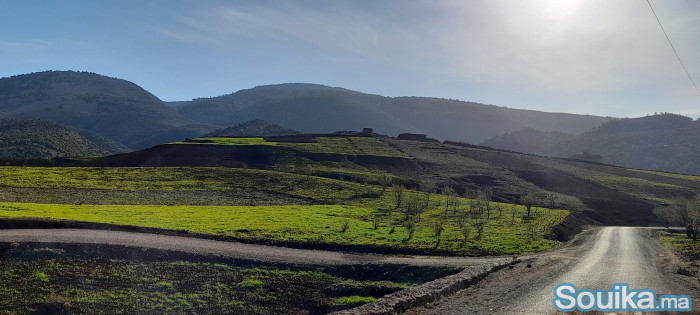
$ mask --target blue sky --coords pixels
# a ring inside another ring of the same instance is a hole
[[[700,118],[700,97],[677,60],[645,0],[316,0],[283,1],[73,0],[22,1],[0,0],[0,77],[47,70],[69,70],[90,71],[135,82],[166,102],[221,95],[260,85],[290,82],[316,83],[389,96],[429,96],[464,100],[517,108],[632,118],[655,112],[672,112]],[[700,0],[650,0],[691,75],[700,85]]]

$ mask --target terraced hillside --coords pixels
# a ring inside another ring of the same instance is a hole
[[[577,225],[593,223],[616,225],[650,225],[656,220],[651,211],[656,205],[666,203],[676,197],[687,197],[700,190],[699,177],[647,171],[562,159],[542,157],[497,150],[457,143],[406,141],[387,138],[340,136],[296,137],[268,138],[205,138],[159,146],[152,149],[94,160],[88,164],[95,166],[210,166],[216,165],[262,169],[336,179],[362,184],[384,185],[395,182],[412,189],[443,193],[447,191],[463,197],[477,198],[480,191],[488,190],[492,201],[518,204],[523,196],[530,195],[535,197],[537,205],[571,210]]]

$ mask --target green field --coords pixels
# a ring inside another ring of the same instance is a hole
[[[557,242],[541,238],[568,213],[560,210],[541,210],[533,220],[523,220],[526,211],[520,207],[501,205],[502,213],[489,220],[481,215],[466,220],[462,226],[483,225],[480,238],[476,226],[466,240],[455,218],[446,217],[437,209],[427,210],[420,222],[414,223],[413,233],[402,220],[404,215],[397,212],[390,214],[379,212],[375,209],[348,205],[230,206],[173,206],[151,205],[81,205],[14,203],[0,203],[0,218],[35,218],[93,222],[189,231],[195,233],[218,235],[253,241],[273,241],[283,244],[313,244],[323,248],[335,245],[355,245],[411,251],[417,250],[446,252],[465,255],[500,254],[513,254],[551,249]],[[443,231],[438,239],[434,228],[441,223]]]
[[[499,255],[538,252],[556,247],[558,242],[551,236],[552,229],[568,215],[568,211],[536,207],[529,218],[524,206],[465,198],[452,193],[450,197],[441,194],[439,178],[432,177],[424,183],[402,169],[390,168],[396,160],[421,169],[429,164],[410,164],[414,157],[405,153],[398,142],[368,137],[315,137],[313,142],[269,142],[262,138],[194,138],[182,143],[256,147],[272,145],[275,162],[270,169],[207,167],[0,167],[0,218],[33,218],[93,222],[174,230],[187,230],[193,233],[221,236],[253,242],[332,249],[347,245],[362,251],[465,255]],[[395,201],[398,184],[408,183],[414,188],[405,190],[402,202]],[[347,156],[366,156],[366,164],[350,162]],[[455,154],[455,148],[445,146],[445,154]],[[417,143],[410,148],[415,151],[424,145]],[[390,166],[383,168],[371,163]],[[438,144],[425,144],[431,148]]]
[[[346,154],[351,155],[367,155],[410,158],[410,156],[397,149],[388,142],[380,139],[369,137],[317,137],[313,138],[313,142],[279,142],[267,141],[263,138],[239,138],[217,137],[204,137],[193,139],[189,141],[176,142],[172,144],[192,144],[245,146],[254,145],[269,145],[282,147],[297,150],[301,152],[320,153]]]

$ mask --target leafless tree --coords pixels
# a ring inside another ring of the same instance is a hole
[[[404,187],[401,185],[392,185],[392,197],[394,205],[394,209],[400,209],[403,203],[404,199]]]
[[[521,197],[520,199],[520,203],[526,207],[527,215],[528,219],[532,218],[531,215],[531,207],[537,204],[537,200],[535,196],[531,194],[527,194],[527,195]]]
[[[685,227],[687,237],[697,241],[700,239],[700,193],[691,199],[677,199],[670,205],[656,208],[654,212],[663,224],[667,226],[674,225],[679,225]]]

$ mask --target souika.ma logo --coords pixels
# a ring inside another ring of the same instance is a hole
[[[687,312],[692,310],[692,301],[688,295],[663,295],[657,296],[655,291],[648,289],[631,289],[627,283],[617,283],[609,290],[603,290],[577,289],[573,284],[567,283],[561,283],[554,288],[553,293],[554,293],[553,304],[556,309],[560,311],[567,312],[577,310],[585,312],[592,311],[610,312],[629,311],[668,311]]]

